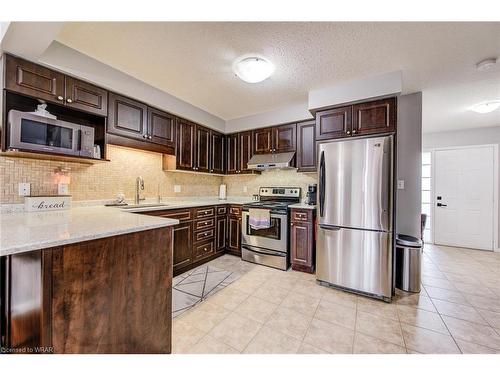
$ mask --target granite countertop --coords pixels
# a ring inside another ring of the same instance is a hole
[[[128,212],[143,212],[159,210],[166,210],[184,208],[188,208],[206,206],[216,205],[235,204],[241,205],[242,204],[253,202],[252,198],[242,197],[229,197],[225,200],[220,200],[216,197],[212,198],[191,198],[163,198],[160,204],[162,206],[151,207],[127,208],[127,206],[116,207]],[[155,204],[153,203],[147,202],[144,204]]]
[[[92,207],[81,207],[58,211],[2,213],[0,220],[0,256],[25,252],[46,248],[136,232],[175,225],[179,223],[179,220],[144,215],[140,215],[114,208],[99,206]]]
[[[309,205],[301,202],[299,203],[294,204],[287,206],[290,208],[307,209],[313,210],[316,209],[316,205]]]

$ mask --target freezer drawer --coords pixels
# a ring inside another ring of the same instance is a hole
[[[381,232],[330,227],[318,226],[316,262],[316,276],[318,280],[340,287],[367,294],[373,295],[387,300],[391,298],[392,290],[392,234],[388,232]]]

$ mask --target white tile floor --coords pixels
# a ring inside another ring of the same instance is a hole
[[[434,246],[427,246],[424,252],[422,290],[420,294],[398,293],[392,304],[384,303],[317,285],[314,276],[289,270],[285,272],[243,262],[238,258],[226,255],[209,263],[215,267],[243,274],[238,280],[173,320],[173,353],[465,353],[500,353],[500,253]]]

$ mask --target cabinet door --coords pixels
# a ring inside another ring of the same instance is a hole
[[[210,172],[210,161],[211,157],[210,142],[211,144],[210,130],[201,126],[196,125],[196,138],[195,142],[196,146],[195,150],[196,152],[196,161],[195,170],[199,172]]]
[[[66,76],[65,83],[65,95],[66,105],[69,107],[103,116],[107,116],[108,110],[108,92],[104,89],[76,79],[68,76]]]
[[[391,132],[395,130],[396,116],[396,97],[359,104],[353,106],[353,125],[352,130],[353,134],[360,135],[374,134],[378,133]]]
[[[298,171],[303,172],[313,172],[317,170],[316,161],[315,132],[315,128],[316,124],[314,120],[312,121],[303,122],[297,124],[297,152],[296,156],[297,164]]]
[[[272,128],[265,128],[261,129],[253,130],[254,152],[256,154],[262,154],[271,153],[273,148],[273,141],[272,143],[273,133]]]
[[[228,248],[234,252],[241,253],[241,218],[234,216],[228,216]]]
[[[351,134],[352,106],[348,106],[319,112],[316,113],[316,140],[323,140],[346,137]]]
[[[64,74],[55,71],[21,59],[6,54],[5,61],[5,88],[9,90],[37,98],[53,102],[58,102],[62,104],[64,101]]]
[[[153,108],[148,107],[148,139],[152,142],[157,144],[164,145],[170,147],[175,147],[175,116]]]
[[[193,170],[195,169],[195,154],[194,150],[195,146],[195,125],[192,123],[182,119],[177,119],[177,142],[176,161],[178,169]]]
[[[110,133],[131,138],[143,140],[147,138],[147,106],[144,104],[136,101],[113,93],[109,93],[108,124],[107,131]]]
[[[238,145],[239,141],[239,134],[231,134],[226,137],[226,145],[227,143],[226,151],[227,155],[226,170],[227,174],[234,174],[238,173],[239,169],[239,149]]]
[[[239,173],[252,173],[252,170],[248,169],[248,163],[250,159],[253,155],[253,149],[254,151],[253,144],[252,139],[253,139],[252,135],[252,131],[248,131],[239,133],[239,140],[238,144],[239,150]]]
[[[216,132],[211,132],[211,154],[210,173],[216,173],[223,174],[225,169],[224,167],[225,165],[225,139],[224,135]]]
[[[192,252],[193,222],[185,222],[177,225],[173,227],[173,268],[174,272],[188,265],[192,262]]]
[[[227,216],[225,215],[216,218],[216,250],[217,252],[225,250],[226,246],[227,226]]]
[[[313,264],[313,243],[312,238],[313,232],[311,223],[293,222],[291,224],[291,260],[292,266],[296,269],[305,271],[306,270],[312,272]]]
[[[288,152],[296,150],[296,124],[287,124],[289,125],[284,125],[273,128],[273,152]]]

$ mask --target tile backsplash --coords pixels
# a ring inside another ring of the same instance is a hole
[[[23,203],[24,199],[18,195],[18,183],[23,182],[31,182],[31,195],[57,194],[57,185],[62,175],[57,171],[63,169],[65,177],[69,177],[69,189],[74,201],[99,200],[111,200],[121,193],[128,199],[133,199],[135,190],[135,180],[137,176],[142,176],[145,182],[144,196],[148,198],[156,198],[159,194],[163,197],[188,196],[206,197],[218,195],[219,185],[224,182],[227,186],[227,195],[232,196],[250,196],[258,193],[259,186],[300,186],[305,192],[308,184],[317,183],[317,175],[313,173],[299,173],[294,170],[275,170],[265,171],[258,175],[216,176],[201,174],[163,171],[161,154],[113,146],[108,146],[108,158],[112,161],[104,163],[87,164],[7,157],[0,157],[0,168],[1,188],[0,203]],[[181,186],[181,192],[174,193],[174,185]]]

